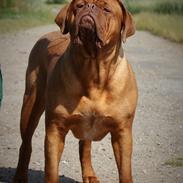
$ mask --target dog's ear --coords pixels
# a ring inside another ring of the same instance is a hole
[[[128,11],[125,7],[121,1],[119,1],[122,11],[123,15],[122,25],[121,30],[122,40],[125,44],[127,38],[133,35],[134,33],[135,35],[135,26],[131,13],[129,12]]]
[[[67,34],[69,32],[67,18],[68,11],[69,7],[69,3],[68,5],[66,5],[60,10],[55,19],[55,23],[59,26],[61,31],[63,34]]]

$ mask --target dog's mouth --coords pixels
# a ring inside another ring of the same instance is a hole
[[[98,29],[97,24],[95,20],[95,18],[90,15],[85,15],[78,19],[78,23],[76,23],[75,43],[80,44],[86,45],[89,44],[95,45],[100,48],[103,46],[103,41],[99,34],[97,30]]]

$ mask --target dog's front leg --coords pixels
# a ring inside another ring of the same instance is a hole
[[[131,128],[126,128],[128,129],[123,129],[117,133],[112,133],[112,144],[115,157],[119,173],[119,183],[133,183],[131,172],[131,165],[132,147],[132,133]]]
[[[91,143],[93,142],[85,140],[80,140],[79,143],[79,150],[80,160],[82,172],[83,183],[100,183],[100,182],[97,178],[92,166],[91,157]]]
[[[58,183],[59,181],[59,174],[58,176],[59,170],[59,164],[61,155],[63,151],[65,139],[67,132],[64,128],[62,128],[54,122],[52,124],[48,125],[46,125],[46,129],[45,146],[45,183]]]

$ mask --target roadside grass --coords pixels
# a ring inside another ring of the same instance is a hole
[[[23,29],[27,29],[31,27],[48,24],[50,24],[54,23],[54,19],[58,11],[62,6],[63,5],[57,4],[43,4],[39,6],[35,8],[35,7],[18,11],[19,10],[13,9],[1,9],[0,12],[0,33],[15,32]]]
[[[183,158],[181,157],[177,158],[173,158],[169,160],[164,163],[165,167],[167,165],[173,167],[183,167]]]
[[[136,23],[137,30],[146,30],[156,35],[161,36],[167,39],[178,42],[183,43],[183,0],[149,0],[126,0],[125,3],[130,12],[134,15]],[[26,0],[27,3],[20,4],[13,8],[0,8],[0,33],[4,33],[16,31],[40,25],[54,23],[54,19],[58,11],[62,5],[60,4],[49,4],[54,0],[47,0],[47,3],[43,2],[46,0]],[[23,0],[19,1],[23,3]],[[33,2],[32,4],[29,2]],[[16,1],[15,0],[10,1]]]
[[[156,35],[161,36],[167,39],[178,42],[183,43],[183,15],[176,15],[160,14],[145,12],[137,14],[136,13],[135,18],[136,26],[138,30],[146,30]]]
[[[160,13],[165,14],[183,14],[183,0],[173,0],[175,1],[169,0],[137,0],[125,0],[127,8],[128,6],[129,11],[133,13],[137,13],[144,12],[144,11]]]
[[[130,12],[134,15],[136,23],[136,26],[138,30],[146,30],[156,35],[161,36],[167,39],[177,42],[183,43],[183,0],[152,0],[126,0],[126,5]]]

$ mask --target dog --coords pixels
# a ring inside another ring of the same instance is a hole
[[[74,136],[79,139],[79,150],[83,182],[86,183],[99,183],[91,163],[91,145],[92,141],[99,141],[109,133],[111,134],[111,141],[118,170],[120,183],[133,183],[131,168],[132,144],[132,124],[134,117],[138,98],[136,81],[134,73],[121,48],[121,44],[129,37],[135,33],[135,26],[131,15],[120,0],[73,0],[60,11],[55,20],[61,31],[49,33],[38,40],[30,54],[29,61],[26,73],[26,85],[21,114],[20,127],[22,142],[19,153],[19,159],[13,183],[28,183],[28,169],[31,153],[31,140],[36,127],[44,110],[45,112],[45,124],[46,128],[45,143],[45,183],[59,183],[58,168],[61,155],[63,151],[65,138],[70,129]]]

